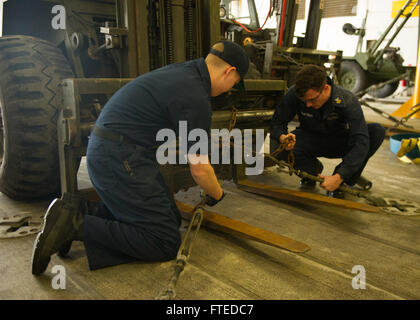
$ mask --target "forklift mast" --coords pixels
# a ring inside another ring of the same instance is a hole
[[[101,33],[104,33],[107,49],[117,49],[121,57],[120,71],[121,77],[134,77],[145,73],[168,64],[189,60],[204,56],[208,52],[210,45],[220,39],[220,26],[218,22],[219,7],[214,5],[216,1],[188,0],[157,1],[143,0],[116,0],[116,27],[109,26],[101,28]]]

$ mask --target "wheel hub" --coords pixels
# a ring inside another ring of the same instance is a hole
[[[355,74],[350,72],[347,72],[343,74],[340,80],[340,84],[345,88],[351,91],[355,86],[356,84],[356,78]]]

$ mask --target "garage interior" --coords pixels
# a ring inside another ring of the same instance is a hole
[[[193,59],[203,55],[209,45],[227,34],[248,45],[247,50],[255,63],[256,73],[245,81],[248,94],[245,98],[235,91],[226,97],[214,101],[213,128],[228,128],[233,120],[232,106],[237,106],[237,128],[267,128],[274,107],[292,84],[296,71],[306,63],[327,64],[332,77],[338,81],[343,74],[339,69],[345,58],[342,51],[317,50],[318,34],[322,20],[321,1],[310,1],[307,6],[309,13],[306,36],[297,40],[293,33],[299,8],[293,1],[270,1],[270,12],[276,8],[277,29],[252,35],[228,19],[229,1],[158,1],[161,6],[153,7],[155,20],[168,23],[153,31],[146,32],[152,12],[149,1],[116,0],[102,1],[39,1],[38,10],[47,10],[43,14],[50,15],[51,7],[59,3],[70,6],[79,17],[69,16],[67,29],[40,37],[50,26],[41,25],[31,36],[27,28],[15,25],[7,11],[13,12],[28,3],[18,0],[10,0],[4,4],[3,36],[0,40],[0,58],[16,57],[16,50],[5,45],[8,38],[13,43],[23,43],[25,39],[13,35],[37,37],[56,45],[70,62],[71,68],[60,68],[62,79],[54,79],[65,103],[55,119],[57,138],[48,151],[54,153],[55,180],[49,176],[39,184],[48,187],[27,189],[34,196],[22,195],[10,180],[4,158],[2,166],[2,191],[0,195],[0,300],[84,300],[121,299],[152,300],[159,297],[170,281],[176,261],[153,263],[136,262],[89,272],[85,251],[82,242],[74,242],[68,257],[53,256],[46,272],[39,277],[31,274],[31,255],[36,234],[41,230],[44,216],[52,200],[51,193],[61,185],[61,192],[80,193],[92,199],[92,186],[86,169],[85,148],[92,123],[92,110],[99,112],[108,97],[130,79],[166,64]],[[222,202],[206,210],[230,219],[224,229],[205,215],[186,264],[176,284],[176,299],[185,300],[414,300],[420,299],[420,232],[420,173],[414,152],[396,156],[402,142],[396,138],[399,133],[420,138],[420,112],[414,113],[420,101],[419,71],[392,59],[395,64],[393,71],[377,72],[362,89],[358,88],[364,114],[367,123],[381,123],[387,130],[387,136],[380,148],[369,161],[362,175],[373,183],[362,194],[387,200],[386,206],[373,204],[363,197],[347,194],[344,201],[327,197],[319,184],[312,192],[299,188],[299,178],[270,163],[261,175],[247,177],[250,182],[287,191],[277,192],[277,196],[249,191],[240,186],[235,165],[216,167],[227,196]],[[182,170],[165,167],[164,172],[177,201],[193,207],[200,202],[200,190]],[[301,253],[291,250],[288,242],[283,246],[266,243],[261,233],[252,234],[259,239],[249,239],[253,226],[264,234],[275,234],[305,246]],[[3,80],[0,84],[2,92],[3,131],[13,135],[13,125],[20,122],[12,117],[6,125],[6,90],[12,91]],[[418,21],[418,7],[415,1],[401,1],[401,17],[395,19],[395,28],[402,23],[409,12]],[[182,29],[173,28],[173,40],[168,35],[169,24],[163,8],[171,11],[176,25],[177,18],[189,21]],[[54,289],[55,266],[65,266],[65,290]],[[386,82],[396,89],[386,97],[375,97],[374,86]],[[321,159],[325,173],[332,172],[341,159]],[[79,29],[90,19],[101,26],[100,33]],[[249,11],[248,29],[258,30],[261,26]],[[361,266],[365,273],[365,282],[353,285]],[[380,54],[372,49],[369,54],[382,59],[385,51],[378,47]],[[185,236],[189,221],[184,219],[180,232]],[[238,231],[232,227],[236,221],[247,227]],[[113,56],[121,63],[106,68]],[[389,38],[385,37],[380,45],[390,46]],[[349,74],[345,81],[356,82],[355,77]],[[258,12],[260,19],[264,20],[266,12]],[[269,152],[268,137],[263,152]],[[7,141],[9,154],[14,145]],[[8,166],[18,165],[8,158]],[[361,35],[357,28],[353,28],[353,34]],[[299,124],[293,121],[288,130]],[[248,4],[255,1],[235,1]],[[172,49],[164,51],[172,43]],[[106,55],[106,63],[100,59]]]

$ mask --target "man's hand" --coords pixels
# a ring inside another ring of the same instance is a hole
[[[288,151],[293,149],[295,145],[296,141],[296,136],[292,133],[288,133],[287,135],[283,134],[279,137],[281,138],[279,139],[281,144],[285,142],[286,139],[289,139],[289,142],[284,149]]]
[[[189,165],[191,174],[196,183],[209,195],[213,198],[220,200],[223,195],[223,191],[219,183],[212,167],[209,160],[208,155],[193,155],[189,154],[188,157]]]
[[[332,176],[324,176],[320,175],[318,176],[325,180],[319,185],[328,191],[334,191],[339,188],[343,180],[339,174],[337,173]]]

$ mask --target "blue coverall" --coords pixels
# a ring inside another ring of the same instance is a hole
[[[92,133],[88,144],[87,155],[88,173],[95,189],[103,202],[102,209],[97,216],[86,215],[83,224],[83,238],[90,270],[136,261],[165,261],[175,258],[181,242],[179,231],[181,217],[169,188],[165,182],[156,159],[156,147],[163,142],[156,142],[156,134],[161,129],[172,129],[178,136],[179,128],[179,121],[187,121],[188,131],[197,128],[210,132],[211,122],[211,87],[210,76],[205,62],[203,58],[167,66],[138,77],[117,91],[105,105],[96,122],[98,127],[129,138],[136,144],[115,142]]]
[[[385,129],[379,124],[366,124],[362,109],[358,100],[350,91],[336,85],[328,77],[327,82],[331,87],[331,95],[328,101],[319,109],[310,108],[296,96],[294,86],[290,88],[277,107],[270,126],[270,151],[273,152],[279,145],[279,136],[288,133],[288,124],[297,114],[300,125],[292,133],[296,134],[296,143],[294,148],[295,162],[294,168],[302,170],[313,175],[319,174],[320,166],[317,157],[336,158],[341,158],[342,162],[337,165],[333,174],[338,173],[343,179],[345,183],[351,186],[356,183],[371,156],[375,153],[382,143],[385,135]],[[286,160],[284,152],[277,157]]]

